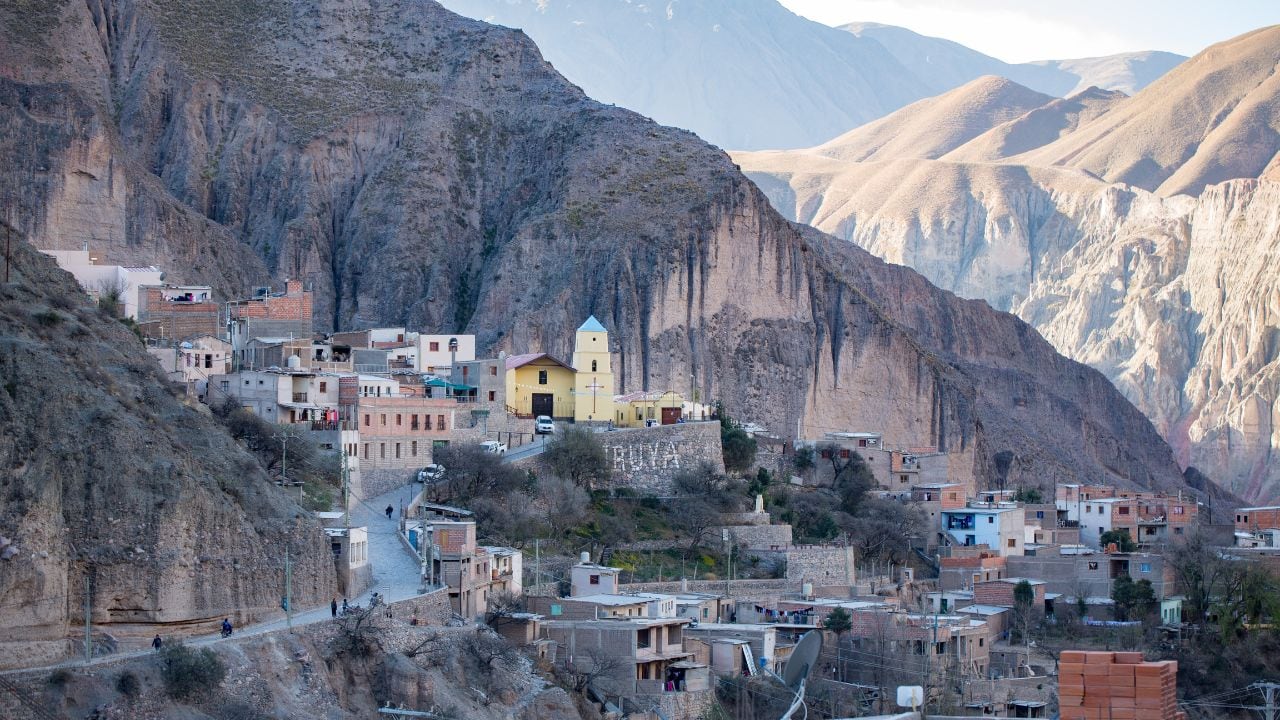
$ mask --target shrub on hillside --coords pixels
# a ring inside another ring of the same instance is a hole
[[[208,649],[195,650],[180,644],[165,646],[161,653],[162,675],[166,689],[170,696],[179,699],[187,698],[208,692],[220,685],[227,673],[225,665],[215,653]]]

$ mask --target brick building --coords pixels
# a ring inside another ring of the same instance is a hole
[[[1235,517],[1235,527],[1237,531],[1253,533],[1280,527],[1280,506],[1243,507],[1236,510]]]
[[[1031,585],[1034,594],[1033,607],[1042,610],[1045,606],[1046,583],[1042,580],[1025,578],[1011,577],[975,583],[973,587],[973,600],[975,604],[1006,607],[1015,607],[1014,591],[1017,585],[1025,580]]]
[[[224,334],[220,305],[213,300],[212,291],[209,286],[144,285],[139,288],[137,320],[145,337],[180,340],[203,335],[219,337]]]
[[[313,301],[312,292],[305,289],[301,280],[287,280],[284,292],[272,293],[269,288],[261,288],[253,298],[232,301],[227,304],[230,338],[238,366],[241,352],[250,339],[259,337],[280,338],[311,338],[313,334]]]
[[[394,470],[410,471],[432,463],[432,448],[445,445],[456,438],[455,418],[460,406],[455,400],[421,397],[376,395],[361,395],[350,416],[356,421],[360,437],[359,457],[363,474],[367,477],[379,471]]]

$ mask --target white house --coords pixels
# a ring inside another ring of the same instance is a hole
[[[122,316],[136,319],[139,306],[139,288],[144,285],[161,285],[163,278],[162,270],[154,266],[138,266],[134,267],[103,264],[102,253],[82,251],[45,251],[52,256],[60,267],[73,275],[82,288],[96,301],[106,289],[119,290]]]
[[[1020,507],[967,507],[942,511],[942,532],[949,537],[953,544],[969,546],[985,544],[1002,556],[1020,556],[1024,554],[1025,540],[1024,532],[1025,522],[1024,510]]]
[[[476,359],[474,335],[434,335],[418,334],[415,370],[447,378],[450,374],[453,361],[472,361]]]

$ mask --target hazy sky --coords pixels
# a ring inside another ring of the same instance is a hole
[[[779,0],[797,14],[832,26],[862,20],[902,26],[923,34],[949,39],[1008,62],[1085,57],[1139,50],[1165,50],[1190,56],[1211,44],[1266,25],[1280,24],[1280,0]]]

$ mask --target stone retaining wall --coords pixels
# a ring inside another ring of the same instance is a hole
[[[615,488],[627,488],[646,495],[669,496],[673,493],[673,478],[683,470],[695,469],[704,462],[709,463],[719,472],[724,471],[719,422],[696,422],[601,433],[600,437],[612,467],[612,476],[609,486]]]

